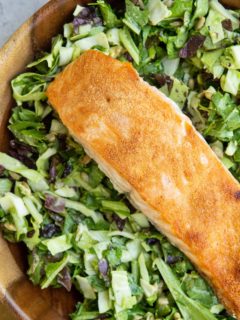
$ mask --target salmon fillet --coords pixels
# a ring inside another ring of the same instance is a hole
[[[182,250],[206,277],[226,307],[240,319],[240,185],[218,159],[210,148],[193,126],[190,120],[180,111],[175,103],[142,80],[130,64],[120,62],[97,51],[90,50],[67,67],[50,85],[47,91],[48,100],[58,113],[62,121],[78,142],[82,144],[86,151],[98,164],[100,168],[111,180],[116,189],[127,194],[128,198],[137,209],[141,210],[160,231],[175,245]]]

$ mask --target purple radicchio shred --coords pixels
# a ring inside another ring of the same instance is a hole
[[[66,177],[72,172],[73,168],[71,163],[67,163],[64,170],[62,177],[65,178]]]
[[[49,224],[43,226],[40,232],[41,237],[48,238],[50,238],[54,236],[59,233],[60,233],[60,228],[53,223],[49,223]]]
[[[72,285],[71,276],[68,268],[66,266],[59,274],[58,276],[58,280],[57,280],[59,284],[60,284],[69,292],[71,291]]]
[[[131,55],[127,52],[124,54],[124,58],[125,57],[127,61],[132,62],[133,62],[133,59]]]
[[[65,202],[64,200],[57,197],[55,197],[51,195],[47,194],[46,196],[45,203],[45,208],[50,209],[48,210],[52,211],[56,213],[62,213],[64,211],[65,207]]]
[[[232,21],[230,19],[226,19],[222,21],[222,26],[225,30],[232,31],[233,31]]]
[[[108,270],[108,263],[106,259],[101,259],[98,264],[98,266],[99,270],[103,277],[107,276]]]
[[[155,79],[160,87],[164,86],[166,83],[169,91],[170,92],[173,86],[173,79],[169,76],[165,74],[156,74],[155,77]]]
[[[103,320],[111,318],[112,317],[108,314],[101,314],[95,319],[99,320]]]
[[[26,156],[24,156],[18,153],[19,152],[12,149],[11,148],[8,152],[9,155],[14,158],[18,160],[28,167],[28,168],[32,169],[36,169],[36,165],[34,161],[30,158]]]
[[[102,19],[99,17],[97,16],[93,18],[93,22],[95,26],[101,26],[102,24]]]
[[[112,217],[116,224],[118,229],[121,231],[123,231],[124,228],[126,223],[126,219],[121,219],[118,215],[114,214],[113,213]]]
[[[97,16],[96,11],[94,8],[89,7],[85,7],[79,14],[79,15],[74,18],[73,23],[75,33],[78,33],[78,30],[79,26],[83,25],[90,24],[94,26],[101,26],[103,23],[101,18]]]
[[[54,183],[56,181],[57,173],[57,166],[59,163],[59,158],[55,156],[54,155],[51,159],[51,161],[49,171],[50,183]]]
[[[32,231],[28,231],[27,236],[27,238],[32,238],[34,236],[35,232],[35,230],[30,230]]]
[[[33,154],[36,154],[37,152],[34,148],[28,145],[24,144],[20,142],[15,139],[11,139],[13,140],[10,140],[10,148],[17,151],[18,154],[22,156],[28,157]]]
[[[158,243],[158,239],[154,238],[148,238],[147,241],[148,246],[149,245],[153,245],[157,243]]]
[[[13,140],[10,140],[10,146],[9,155],[20,161],[26,165],[28,167],[32,169],[36,169],[36,164],[34,159],[35,159],[37,155],[37,151],[32,147],[28,145],[24,144],[20,142],[15,139],[11,139]]]
[[[198,49],[200,49],[203,45],[206,38],[205,36],[201,35],[195,35],[191,37],[190,38],[182,49],[180,50],[179,55],[180,58],[191,58],[195,56]]]
[[[57,262],[61,261],[63,258],[64,253],[59,253],[55,255],[54,256],[49,253],[48,253],[45,258],[45,261],[48,262],[54,263]]]
[[[184,259],[180,256],[174,256],[168,255],[166,259],[167,264],[171,265],[181,261]]]

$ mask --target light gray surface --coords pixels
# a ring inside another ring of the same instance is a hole
[[[40,7],[49,0],[0,0],[0,48],[4,44],[14,31],[29,17]]]

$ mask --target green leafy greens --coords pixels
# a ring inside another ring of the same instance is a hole
[[[79,302],[71,318],[75,320],[101,319],[134,320],[140,319],[193,320],[233,319],[227,313],[203,278],[198,274],[187,258],[153,227],[143,214],[134,210],[123,194],[119,194],[94,162],[85,153],[82,147],[73,140],[47,101],[45,92],[48,85],[64,67],[88,49],[97,49],[119,60],[131,62],[142,77],[176,102],[183,112],[187,114],[218,156],[235,177],[240,181],[240,107],[239,103],[240,85],[240,13],[223,7],[217,0],[126,0],[123,8],[118,1],[116,7],[103,0],[98,0],[87,7],[77,5],[73,22],[65,24],[63,34],[53,38],[51,51],[29,65],[31,72],[24,73],[12,80],[13,97],[17,103],[8,122],[12,137],[8,154],[0,153],[0,221],[5,238],[12,242],[24,242],[29,251],[28,260],[29,266],[28,275],[32,282],[42,288],[53,287],[65,287],[69,292],[73,285],[79,292]]]

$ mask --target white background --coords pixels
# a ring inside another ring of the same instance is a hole
[[[29,17],[40,7],[49,0],[0,0],[0,48],[4,44],[12,33]]]

